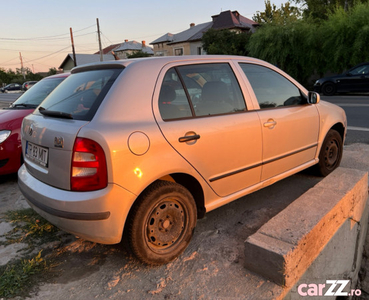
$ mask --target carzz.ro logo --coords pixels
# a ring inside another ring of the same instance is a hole
[[[350,282],[350,280],[326,280],[326,284],[300,284],[297,290],[299,295],[304,297],[307,296],[313,297],[316,296],[359,296],[361,295],[361,289],[353,289],[349,292],[343,291]]]

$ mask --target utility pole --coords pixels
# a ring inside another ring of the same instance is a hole
[[[21,65],[21,72],[25,81],[26,78],[24,72],[23,62],[21,52],[19,52]]]
[[[100,57],[100,61],[103,61],[103,55],[101,42],[100,31],[99,20],[98,18],[96,19],[97,23],[97,31],[98,35],[99,47]]]
[[[70,33],[71,39],[72,49],[74,64],[74,66],[77,66],[76,57],[74,45],[73,35],[72,28],[70,28]]]

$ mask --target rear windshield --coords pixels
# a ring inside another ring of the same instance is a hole
[[[46,115],[56,117],[59,115],[67,115],[73,119],[90,121],[94,115],[102,101],[122,69],[106,69],[104,70],[94,70],[77,73],[71,75],[63,82],[58,87],[41,105],[40,111]]]
[[[24,94],[13,103],[12,107],[30,107],[36,108],[66,77],[59,77],[61,78],[46,79],[42,80],[33,86],[32,89],[27,90]]]

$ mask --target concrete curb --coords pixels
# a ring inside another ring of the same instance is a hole
[[[246,240],[245,244],[246,268],[286,288],[286,292],[293,287],[298,281],[347,219],[351,220],[351,228],[361,220],[365,207],[368,195],[368,172],[343,168],[339,168],[301,196],[284,210],[272,219]]]

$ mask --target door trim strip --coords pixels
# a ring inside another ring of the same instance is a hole
[[[282,159],[299,153],[310,149],[318,146],[318,143],[314,143],[316,144],[311,145],[299,150],[283,155],[279,157],[268,160],[264,162],[260,163],[244,168],[225,174],[212,178],[208,181],[212,182],[231,176],[236,174],[244,172],[248,170],[262,166],[276,161]]]

